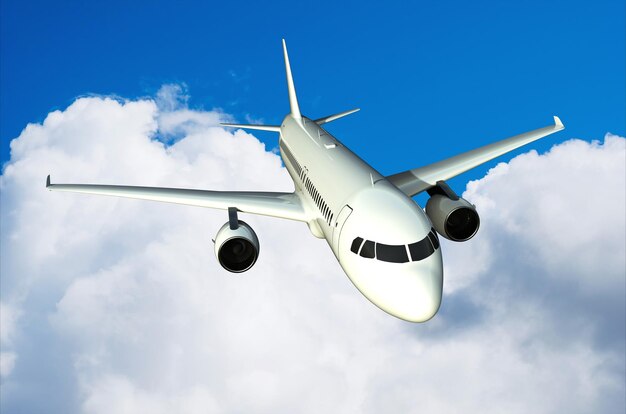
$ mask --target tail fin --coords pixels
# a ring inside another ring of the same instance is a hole
[[[298,103],[294,84],[286,45],[284,38],[282,41],[283,45],[284,57],[286,69],[287,82],[288,86],[289,98],[291,110],[291,115],[297,119],[301,119],[301,115]]]

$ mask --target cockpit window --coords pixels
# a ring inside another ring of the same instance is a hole
[[[358,254],[360,248],[362,243],[363,243],[363,239],[359,237],[358,237],[354,239],[354,240],[351,247],[351,251],[356,254]]]
[[[435,250],[438,248],[439,248],[439,243],[438,238],[434,229],[431,229],[431,231],[428,235],[429,238]]]
[[[373,258],[375,257],[375,253],[374,248],[375,250],[375,245],[373,241],[368,240],[364,243],[362,248],[361,249],[360,256],[366,258]]]
[[[440,247],[439,240],[433,228],[430,233],[421,241],[408,245],[410,256],[407,253],[407,245],[389,245],[375,242],[358,237],[353,240],[350,251],[365,258],[375,258],[381,261],[395,263],[405,263],[411,261],[420,261],[425,259],[434,253]]]
[[[380,243],[376,243],[376,255],[377,259],[382,261],[396,263],[404,263],[409,261],[406,248],[406,245],[388,245]]]
[[[429,237],[427,237],[422,240],[418,242],[409,245],[409,250],[413,261],[419,261],[424,259],[430,256],[435,250],[429,240]]]

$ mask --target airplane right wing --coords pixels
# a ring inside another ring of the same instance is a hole
[[[564,129],[564,125],[558,117],[554,116],[554,125],[538,129],[478,148],[438,162],[422,167],[410,170],[386,177],[389,181],[409,196],[414,196],[432,187],[436,186],[438,181],[445,181],[506,153],[546,136]]]
[[[232,206],[240,212],[269,216],[307,222],[308,217],[298,196],[294,193],[268,192],[218,191],[172,188],[127,186],[109,185],[77,184],[52,184],[49,175],[46,182],[46,189],[53,191],[63,191],[114,196],[121,197],[173,203],[227,210]]]

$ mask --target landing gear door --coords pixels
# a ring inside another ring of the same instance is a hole
[[[347,219],[353,211],[351,207],[347,205],[345,205],[340,212],[335,223],[333,230],[333,247],[337,248],[338,246],[340,233]]]

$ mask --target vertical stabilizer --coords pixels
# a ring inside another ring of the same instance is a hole
[[[301,118],[301,114],[299,108],[294,84],[290,64],[286,44],[283,38],[284,61],[285,59],[286,72],[288,88],[290,105],[291,110],[291,114],[294,118],[299,119]]]

